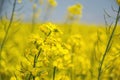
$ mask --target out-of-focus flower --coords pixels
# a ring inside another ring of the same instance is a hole
[[[57,5],[57,4],[56,0],[48,0],[49,5],[53,7],[56,7]]]
[[[37,8],[37,4],[34,3],[33,5],[33,9],[36,9]]]
[[[59,69],[63,69],[63,62],[61,58],[58,58],[57,60],[53,62],[53,66],[57,67]]]
[[[37,68],[33,68],[31,71],[32,75],[36,76],[39,71],[39,69]]]
[[[34,43],[40,44],[44,41],[43,40],[38,34],[34,34],[30,36],[29,41],[29,42]]]
[[[19,5],[21,2],[22,4],[22,0],[18,0]]]
[[[80,19],[82,15],[82,5],[78,3],[76,4],[75,4],[71,6],[68,7],[67,12],[68,13],[67,16],[67,21],[65,22],[71,22],[69,23],[74,22],[79,22]]]
[[[57,77],[57,80],[70,80],[70,79],[67,75],[63,74],[59,74]],[[62,76],[61,77],[61,75],[62,75]]]
[[[33,48],[31,51],[33,54],[37,54],[39,51],[38,50]]]
[[[58,29],[55,27],[57,26],[51,23],[47,23],[42,25],[41,24],[40,29],[45,35],[49,35],[51,33],[58,33],[62,34],[62,32]]]
[[[77,4],[73,5],[69,7],[68,8],[68,12],[73,15],[81,15],[82,13],[82,5],[80,4]]]
[[[36,77],[35,80],[40,80],[40,78],[38,77]]]
[[[9,79],[11,80],[17,80],[16,77],[15,78],[14,76]]]
[[[120,7],[120,0],[116,0],[117,3]]]

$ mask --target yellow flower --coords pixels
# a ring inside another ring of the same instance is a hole
[[[35,80],[40,80],[40,78],[39,77],[35,77]]]
[[[30,54],[30,49],[25,49],[25,52],[27,55]]]
[[[49,35],[53,32],[56,33],[57,33],[57,32],[61,34],[63,33],[58,29],[55,27],[57,26],[51,23],[47,23],[45,24],[44,24],[40,26],[40,30],[46,35],[50,34]],[[53,35],[55,35],[54,33]]]
[[[36,76],[39,71],[39,69],[37,68],[32,68],[31,72],[33,76]]]
[[[120,0],[116,0],[117,3],[120,7]]]
[[[71,56],[68,54],[64,56],[64,60],[67,61],[71,59]]]
[[[81,15],[82,11],[82,5],[80,4],[75,4],[75,5],[68,7],[68,12],[73,15]]]
[[[29,38],[29,42],[34,43],[36,42],[38,45],[42,44],[43,40],[38,34],[32,34]]]
[[[44,24],[40,26],[40,32],[41,30],[44,34],[48,35],[47,34],[51,31],[46,27],[50,25]]]
[[[12,80],[16,80],[16,78],[17,77],[13,76],[9,79]]]
[[[61,58],[59,58],[53,62],[53,66],[57,67],[59,69],[63,69],[63,62]]]
[[[57,80],[70,80],[70,79],[67,75],[63,74],[59,74],[57,77]]]
[[[55,7],[57,6],[57,2],[54,0],[48,0],[48,4],[49,2],[50,6]]]
[[[41,74],[40,77],[42,78],[48,75],[48,72],[45,72]]]
[[[33,54],[37,54],[39,51],[37,49],[33,49],[31,51]]]

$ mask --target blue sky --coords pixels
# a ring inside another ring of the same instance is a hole
[[[112,14],[111,6],[115,6],[114,7],[116,10],[118,6],[116,4],[114,0],[57,0],[58,2],[58,6],[54,12],[54,14],[53,19],[56,20],[57,20],[57,19],[61,21],[62,19],[63,21],[63,18],[66,12],[66,8],[71,5],[72,5],[78,2],[82,4],[83,6],[83,12],[81,20],[82,23],[104,23],[104,16],[103,18],[104,13],[104,9],[108,11],[108,12]],[[61,15],[59,16],[56,15]]]
[[[83,12],[82,17],[80,21],[82,23],[86,23],[95,24],[93,23],[99,24],[104,23],[104,16],[103,18],[104,13],[104,9],[114,16],[114,14],[111,8],[112,5],[116,10],[118,7],[115,1],[116,0],[56,0],[58,3],[57,7],[54,9],[52,14],[49,19],[49,21],[56,22],[64,22],[65,20],[65,18],[64,18],[66,14],[67,10],[67,7],[72,5],[76,3],[81,3],[83,6]],[[22,5],[23,3],[24,7],[22,11],[25,16],[24,18],[27,20],[30,20],[32,15],[32,7],[31,7],[32,5],[33,4],[28,1],[30,0],[23,0]],[[45,16],[45,11],[44,6],[46,5],[42,6],[38,5],[39,8],[38,9],[40,8],[42,13],[41,14],[40,18],[43,19],[44,14]],[[7,8],[7,9],[11,10],[8,8]]]

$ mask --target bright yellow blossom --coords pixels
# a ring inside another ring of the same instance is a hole
[[[75,4],[75,5],[68,7],[68,12],[73,15],[81,15],[82,13],[82,5],[80,4]]]
[[[49,23],[47,23],[40,26],[40,31],[42,31],[45,35],[49,35],[53,33],[55,33],[52,35],[56,35],[54,34],[58,33],[62,34],[62,32],[57,28],[55,24]]]
[[[15,76],[14,76],[9,79],[11,80],[17,80]]]
[[[61,58],[57,59],[57,60],[53,62],[53,66],[57,67],[59,69],[63,69],[63,62]]]
[[[34,68],[31,70],[32,75],[35,76],[36,76],[39,70],[40,69]]]
[[[39,51],[37,49],[33,49],[31,51],[33,54],[37,54]]]

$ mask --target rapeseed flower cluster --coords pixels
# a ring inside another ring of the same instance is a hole
[[[67,69],[67,68],[71,67],[72,63],[71,65],[71,54],[70,54],[68,49],[66,48],[64,44],[66,43],[62,42],[61,38],[60,36],[62,32],[58,29],[57,30],[56,25],[49,23],[45,23],[47,24],[44,24],[40,26],[40,30],[44,35],[44,37],[41,36],[37,34],[31,35],[29,39],[30,43],[27,48],[24,55],[25,55],[26,60],[25,60],[25,64],[23,60],[23,62],[22,64],[24,64],[24,65],[21,66],[21,69],[24,75],[25,78],[28,74],[30,77],[29,76],[30,80],[32,77],[36,77],[40,79],[41,79],[41,75],[45,74],[44,73],[44,72],[48,72],[48,75],[52,75],[49,72],[49,70],[53,69],[55,67],[59,70]],[[28,63],[26,63],[26,61],[27,60]],[[47,68],[48,70],[44,69]],[[43,76],[42,78],[44,78]],[[26,64],[28,65],[25,65]]]
[[[95,31],[91,31],[93,30],[93,28],[88,31],[88,32],[92,33],[88,35],[91,37],[87,37],[80,32],[80,33],[77,32],[68,36],[68,34],[67,33],[68,38],[63,38],[67,35],[65,33],[63,37],[63,31],[62,32],[60,28],[64,28],[62,29],[66,30],[66,27],[58,27],[57,25],[50,23],[46,23],[41,25],[37,29],[38,32],[30,34],[23,32],[30,36],[27,37],[29,38],[23,38],[24,41],[24,39],[28,42],[21,43],[19,48],[23,47],[22,49],[24,50],[24,54],[18,54],[22,51],[16,48],[11,49],[11,42],[7,44],[6,50],[3,51],[2,57],[4,60],[1,61],[1,66],[2,70],[0,70],[0,73],[6,75],[6,80],[8,79],[8,72],[12,74],[9,78],[9,79],[14,80],[21,80],[25,79],[27,80],[35,78],[37,80],[42,80],[42,79],[46,80],[53,79],[53,73],[55,70],[55,80],[61,80],[59,79],[65,80],[69,80],[73,79],[78,80],[83,80],[83,79],[87,80],[92,79],[96,79],[97,76],[96,76],[98,68],[98,62],[103,53],[105,49],[106,42],[108,38],[106,38],[110,35],[107,35],[104,29],[105,28],[99,28],[98,30],[94,29]],[[112,48],[109,51],[109,55],[107,55],[104,64],[102,68],[104,73],[102,74],[105,74],[100,77],[103,79],[107,79],[111,78],[114,79],[118,79],[119,75],[119,71],[120,69],[118,65],[120,64],[119,61],[119,53],[120,49],[119,42],[120,37],[115,36],[113,40]],[[14,40],[16,41],[21,41],[22,39],[18,38]],[[11,57],[13,55],[19,59],[19,61],[15,58]],[[8,50],[10,54],[11,53],[9,56],[10,58],[7,57]],[[11,59],[15,59],[15,61],[13,62],[10,62]],[[12,53],[12,52],[19,53],[16,55]],[[10,65],[9,68],[5,66]],[[77,27],[80,29],[81,31],[81,27]],[[116,34],[120,33],[118,31]],[[15,63],[16,60],[18,62],[16,63]],[[6,57],[7,59],[6,61],[5,59]],[[29,28],[25,29],[28,30]],[[13,63],[12,64],[12,65],[9,64]]]
[[[82,5],[80,4],[77,4],[73,5],[69,7],[68,8],[68,12],[73,15],[81,15],[82,13]]]
[[[56,0],[30,0],[32,3],[33,12],[32,19],[32,32],[30,27],[31,23],[29,24],[27,23],[23,23],[19,26],[21,27],[20,31],[18,31],[16,26],[18,26],[19,20],[14,22],[15,21],[9,21],[7,20],[7,16],[3,17],[3,20],[0,20],[0,35],[1,33],[0,40],[0,80],[119,80],[120,76],[119,71],[120,73],[120,66],[119,68],[120,62],[120,27],[117,27],[117,28],[113,35],[111,39],[110,38],[112,32],[113,26],[107,27],[93,25],[89,25],[91,27],[86,27],[87,25],[81,25],[73,22],[78,22],[82,14],[82,9],[83,9],[82,5],[78,3],[68,7],[67,12],[67,18],[66,22],[70,22],[70,24],[53,24],[49,22],[47,23],[41,24],[37,23],[36,17],[37,19],[40,15],[41,9],[38,9],[39,5],[41,7],[45,7],[45,16],[43,16],[43,18],[46,22],[50,16],[51,11],[57,6],[57,4]],[[11,22],[11,24],[10,31],[7,32],[7,26],[9,22]],[[17,13],[13,12],[13,18],[17,19]],[[14,0],[18,3],[22,3],[24,1],[22,0]],[[116,0],[117,4],[120,5],[120,0]],[[15,10],[18,8],[14,6]],[[119,18],[119,14],[118,16],[117,20]],[[42,3],[46,2],[46,4]],[[106,43],[111,42],[108,44]],[[105,46],[108,45],[108,47]]]
[[[82,15],[82,8],[83,8],[81,4],[77,3],[78,4],[75,4],[71,6],[69,6],[67,12],[68,12],[67,17],[67,21],[68,21],[72,22],[77,21],[77,23]]]

